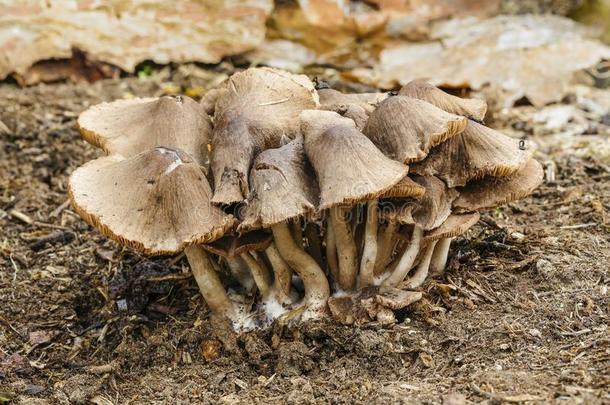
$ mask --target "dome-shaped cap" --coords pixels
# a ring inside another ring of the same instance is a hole
[[[368,113],[372,112],[378,104],[388,97],[388,93],[345,93],[329,88],[319,89],[318,92],[321,108],[322,109],[336,112],[344,106],[352,105],[356,105],[364,109]]]
[[[395,96],[387,99],[380,104],[376,110],[371,113],[363,132],[386,156],[407,164],[425,159],[431,148],[462,132],[466,127],[468,119],[444,111],[424,101],[404,96]]]
[[[406,96],[426,101],[447,112],[467,117],[479,121],[483,121],[487,110],[487,102],[477,99],[466,99],[457,97],[449,94],[441,90],[435,86],[422,79],[418,79],[410,82],[401,88],[398,94],[402,96]]]
[[[118,242],[149,254],[170,254],[183,250],[187,245],[205,243],[218,239],[233,227],[234,219],[210,203],[211,190],[207,180],[199,165],[187,154],[179,150],[159,147],[125,159],[118,155],[99,158],[80,167],[72,173],[69,183],[70,198],[75,209],[87,222]]]
[[[453,203],[454,207],[460,211],[474,211],[487,208],[491,208],[503,204],[526,197],[528,195],[542,183],[544,175],[543,169],[539,162],[534,159],[530,159],[523,168],[511,175],[504,177],[488,177],[478,180],[474,180],[466,184],[466,186],[458,188],[459,196]]]
[[[444,180],[450,188],[463,186],[471,180],[489,176],[500,177],[512,174],[521,169],[530,158],[533,152],[531,147],[519,148],[520,141],[506,136],[499,132],[470,120],[463,133],[453,137],[433,149],[425,160],[411,165],[411,172],[423,175],[434,175]]]
[[[442,239],[455,237],[461,235],[479,221],[481,215],[476,211],[475,213],[465,214],[457,215],[459,214],[452,214],[437,228],[427,233],[424,237],[424,243],[426,243]]]
[[[208,144],[210,140],[211,126],[209,118],[200,105],[189,97],[183,96],[172,97],[165,96],[158,98],[137,98],[98,104],[81,113],[78,119],[79,129],[84,139],[103,150],[108,154],[119,154],[125,157],[130,157],[156,147],[179,148],[193,157],[200,165],[208,165]]]
[[[242,201],[249,195],[248,172],[253,161],[257,154],[266,149],[279,147],[282,137],[294,138],[299,132],[299,115],[302,110],[315,108],[319,106],[317,94],[311,81],[305,75],[296,75],[272,68],[251,68],[231,76],[225,84],[226,91],[219,94],[215,104],[213,137],[212,141],[211,164],[215,185],[213,202],[220,204],[229,204]]]
[[[242,213],[242,221],[238,229],[241,232],[261,228],[267,228],[290,219],[313,214],[316,207],[319,191],[311,168],[306,160],[303,144],[303,140],[301,136],[279,148],[265,150],[256,159],[250,173],[251,194]]]
[[[308,158],[315,170],[320,190],[320,202],[319,209],[323,210],[337,205],[350,204],[377,198],[402,180],[408,172],[408,167],[383,155],[368,138],[355,128],[353,121],[340,117],[335,112],[322,111],[314,112],[306,111],[301,116],[304,140],[305,151]],[[332,125],[338,122],[343,122],[346,124]]]

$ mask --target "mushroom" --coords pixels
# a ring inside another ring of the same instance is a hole
[[[433,274],[438,274],[443,272],[446,264],[450,245],[453,238],[464,233],[480,220],[480,214],[477,212],[468,214],[452,214],[445,220],[441,226],[427,233],[424,239],[424,244],[428,246],[425,255],[413,276],[408,282],[408,288],[414,288],[422,284],[428,273],[428,267],[425,263],[429,263],[429,272]]]
[[[211,189],[203,172],[193,158],[181,150],[158,147],[127,158],[119,155],[113,155],[96,159],[75,170],[70,177],[69,186],[70,199],[76,211],[90,224],[119,243],[151,255],[173,254],[181,251],[185,252],[201,292],[212,311],[236,321],[236,313],[213,266],[201,245],[216,240],[232,229],[236,220],[210,204]]]
[[[304,305],[314,313],[325,305],[330,293],[330,289],[325,274],[318,264],[303,248],[302,244],[295,241],[290,231],[289,222],[314,214],[318,195],[318,188],[315,180],[311,175],[312,171],[306,161],[303,146],[303,140],[301,136],[279,148],[269,149],[261,153],[255,160],[250,176],[252,191],[242,216],[242,221],[238,228],[240,232],[269,227],[273,233],[275,246],[280,256],[302,279],[305,290]],[[284,277],[285,271],[278,267],[272,253],[270,258],[276,275],[276,280]],[[288,295],[288,291],[283,292]]]
[[[109,154],[119,154],[127,158],[149,149],[160,146],[170,148],[179,148],[194,158],[198,163],[207,167],[208,163],[208,147],[211,131],[210,119],[198,103],[187,96],[170,97],[170,95],[158,98],[137,98],[98,104],[84,111],[79,117],[77,123],[82,136],[85,140]]]
[[[487,104],[485,101],[476,99],[467,99],[456,97],[445,92],[423,79],[417,79],[408,83],[401,88],[398,94],[402,96],[407,96],[425,101],[443,110],[453,114],[461,115],[480,122],[484,119],[487,109]]]
[[[360,107],[369,115],[379,103],[386,99],[390,95],[387,93],[345,93],[329,88],[318,89],[318,92],[321,109],[331,111],[337,112],[346,106],[350,106],[354,105]]]
[[[358,271],[357,249],[349,222],[345,217],[345,207],[351,208],[356,203],[367,202],[367,218],[364,247],[360,265],[360,285],[364,286],[373,283],[375,258],[377,254],[377,198],[401,181],[407,175],[408,167],[383,155],[368,138],[355,128],[354,122],[333,112],[308,110],[301,113],[301,127],[304,138],[305,152],[315,171],[320,189],[320,210],[330,210],[329,223],[336,243],[338,256],[338,282],[341,288],[346,291],[353,290],[356,286]]]
[[[402,254],[389,275],[383,280],[383,285],[395,286],[401,283],[412,268],[421,250],[424,235],[424,231],[437,228],[451,215],[451,205],[457,196],[457,192],[447,187],[441,180],[433,176],[415,176],[413,180],[425,188],[425,194],[418,200],[413,200],[406,202],[392,210],[384,213],[388,221],[395,221],[404,225],[412,225],[413,229],[407,249]]]
[[[212,140],[211,163],[215,189],[212,201],[218,204],[230,204],[243,201],[249,195],[248,172],[256,155],[266,149],[279,147],[283,136],[293,139],[298,133],[299,127],[298,115],[302,110],[318,107],[318,97],[311,81],[305,75],[294,75],[280,70],[268,68],[252,68],[232,75],[224,85],[225,91],[216,98],[214,113],[214,126]]]
[[[254,256],[257,252],[265,251],[272,243],[272,236],[267,233],[259,231],[253,231],[240,236],[228,235],[221,238],[212,243],[203,246],[203,248],[209,252],[225,258],[229,266],[237,277],[241,278],[240,283],[246,287],[248,281],[243,281],[242,274],[238,273],[233,270],[239,268],[238,259],[241,259],[246,265],[261,295],[263,302],[266,302],[271,296],[272,289],[268,270],[262,261]]]
[[[412,172],[422,175],[434,175],[440,178],[451,188],[463,186],[472,179],[479,179],[487,176],[496,177],[501,177],[513,174],[523,167],[531,157],[533,152],[532,148],[519,148],[520,141],[506,136],[499,132],[469,120],[467,127],[462,133],[447,140],[430,151],[429,155],[425,159],[410,166]]]
[[[378,234],[378,252],[373,273],[377,276],[385,272],[387,263],[392,255],[396,241],[400,224],[397,220],[388,219],[385,226],[381,228]],[[405,176],[401,181],[380,196],[380,199],[418,199],[424,195],[426,188],[415,182],[410,177]],[[382,204],[384,209],[388,206]]]
[[[464,131],[467,124],[467,119],[444,111],[424,101],[404,96],[393,96],[383,101],[370,115],[363,132],[386,156],[406,164],[424,159],[427,155],[431,148]]]
[[[542,166],[535,159],[530,159],[522,168],[513,174],[505,177],[493,177],[489,176],[482,179],[470,181],[464,187],[458,187],[459,197],[454,201],[453,205],[459,212],[468,212],[493,207],[526,197],[529,194],[542,183],[544,174]]]

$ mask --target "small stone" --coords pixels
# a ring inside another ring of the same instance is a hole
[[[541,332],[537,329],[533,328],[528,331],[531,336],[539,338],[542,336]]]

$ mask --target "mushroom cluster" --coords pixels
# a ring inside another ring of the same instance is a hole
[[[457,98],[419,79],[408,84],[397,93],[347,94],[328,88],[315,87],[307,77],[269,68],[252,68],[232,75],[222,86],[207,93],[200,103],[183,96],[123,100],[94,106],[81,114],[77,122],[83,138],[108,154],[76,169],[70,178],[69,191],[74,208],[89,223],[114,240],[149,255],[185,253],[200,291],[213,313],[231,319],[236,327],[258,326],[277,318],[302,319],[329,314],[343,323],[371,321],[394,322],[394,312],[422,298],[418,289],[430,274],[440,274],[445,267],[452,238],[462,234],[480,219],[478,212],[528,195],[542,180],[542,167],[532,157],[532,147],[482,125],[487,106],[482,100]]]

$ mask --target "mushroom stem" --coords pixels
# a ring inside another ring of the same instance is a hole
[[[453,238],[444,238],[437,243],[435,248],[431,259],[429,272],[432,274],[441,274],[444,272],[447,261],[449,249]]]
[[[321,268],[325,267],[322,255],[322,244],[320,239],[320,235],[318,230],[318,226],[313,222],[307,221],[305,228],[305,237],[307,241],[307,247],[306,251],[313,257]]]
[[[425,248],[425,252],[412,277],[407,280],[406,284],[407,288],[413,289],[420,286],[425,280],[428,274],[430,262],[437,243],[437,241],[433,241]]]
[[[388,262],[392,254],[395,242],[395,236],[399,227],[399,223],[396,221],[390,220],[384,228],[380,232],[378,243],[378,251],[375,263],[374,274],[378,275],[382,274],[386,271]]]
[[[291,287],[292,271],[288,265],[281,256],[274,243],[271,243],[269,247],[265,251],[273,269],[275,290],[277,300],[281,303],[288,303],[292,302],[291,293]]]
[[[269,298],[271,290],[270,283],[268,279],[268,273],[261,263],[256,259],[253,256],[250,252],[244,252],[239,255],[246,263],[250,269],[252,275],[261,295],[262,300],[265,301]]]
[[[308,307],[319,308],[325,305],[330,294],[330,290],[328,282],[324,273],[313,258],[304,251],[302,247],[296,244],[290,232],[289,227],[286,222],[273,225],[272,230],[277,249],[281,256],[292,269],[299,275],[303,282],[305,290],[304,302]]]
[[[378,200],[372,200],[367,203],[367,210],[364,240],[364,246],[361,257],[359,286],[362,287],[372,285],[374,281],[374,270],[378,249],[377,241],[378,213],[377,208],[378,204]]]
[[[202,247],[193,245],[184,249],[191,268],[192,273],[199,287],[200,291],[211,310],[215,313],[226,317],[234,321],[236,315],[233,304],[227,295],[224,287],[212,265],[206,252]]]
[[[254,281],[251,274],[248,270],[247,265],[238,257],[228,257],[225,259],[233,277],[248,291],[250,291],[254,285]]]
[[[339,274],[338,283],[341,289],[345,291],[350,291],[355,290],[357,278],[357,248],[349,226],[350,222],[345,219],[342,208],[337,206],[330,209],[330,220],[335,234],[338,258]]]
[[[326,260],[328,264],[328,268],[331,276],[334,283],[338,283],[339,277],[339,271],[337,251],[336,240],[334,230],[330,221],[328,219],[325,238],[326,242]]]
[[[412,267],[417,257],[420,247],[423,234],[423,229],[415,223],[414,227],[409,245],[405,252],[402,255],[398,263],[389,276],[382,284],[388,286],[395,286],[402,282]]]
[[[292,236],[294,239],[295,243],[299,246],[303,246],[303,234],[300,220],[299,219],[295,219],[295,220],[289,222]]]

